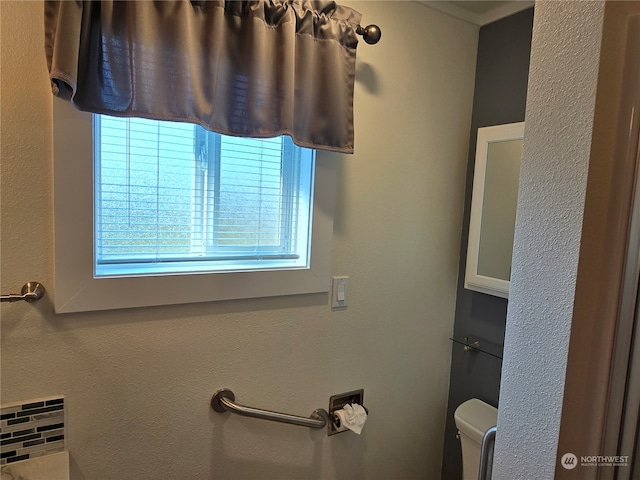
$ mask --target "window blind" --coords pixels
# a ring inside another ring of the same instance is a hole
[[[95,238],[96,276],[157,274],[197,271],[232,271],[250,269],[308,267],[314,152],[294,145],[288,137],[260,139],[223,136],[191,124],[94,115]]]

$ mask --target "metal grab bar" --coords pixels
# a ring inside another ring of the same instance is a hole
[[[45,293],[45,289],[43,285],[38,282],[27,282],[22,288],[20,295],[16,294],[0,295],[0,302],[13,302],[23,300],[30,303],[38,300],[43,297]]]
[[[322,428],[326,426],[328,414],[324,409],[318,409],[313,412],[310,417],[303,417],[282,413],[259,409],[241,405],[234,403],[235,399],[234,393],[229,389],[221,389],[216,392],[211,400],[211,406],[213,410],[219,413],[223,413],[227,411],[244,416],[259,418],[267,420],[314,428]]]
[[[489,471],[489,454],[491,451],[490,445],[495,444],[495,440],[497,429],[496,425],[488,429],[485,433],[483,437],[481,448],[481,453],[479,469],[478,480],[490,480]]]

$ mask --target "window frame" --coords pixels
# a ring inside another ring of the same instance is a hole
[[[56,313],[65,313],[241,299],[328,292],[330,284],[330,270],[336,185],[336,166],[330,154],[318,150],[316,158],[311,241],[310,267],[306,269],[180,274],[133,277],[94,277],[94,231],[92,115],[75,109],[69,102],[54,97],[53,101],[54,265],[54,306]]]

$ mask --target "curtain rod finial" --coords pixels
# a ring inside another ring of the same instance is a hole
[[[381,32],[380,28],[376,25],[369,25],[363,28],[362,26],[358,25],[357,30],[356,28],[356,33],[363,36],[364,41],[369,44],[377,44],[381,37]]]

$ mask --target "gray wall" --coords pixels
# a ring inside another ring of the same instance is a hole
[[[480,28],[472,120],[469,149],[464,224],[461,248],[454,331],[456,337],[475,337],[496,345],[499,352],[503,343],[508,300],[464,289],[464,279],[471,197],[477,129],[486,126],[524,121],[533,19],[533,8],[532,8]],[[442,480],[462,478],[462,464],[461,451],[453,416],[458,405],[471,398],[478,398],[497,407],[500,385],[501,360],[485,354],[464,352],[461,345],[453,344],[442,473]]]

